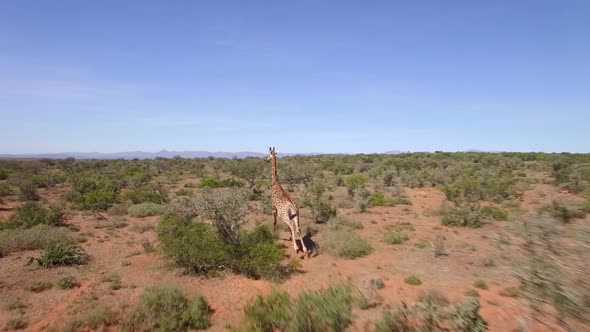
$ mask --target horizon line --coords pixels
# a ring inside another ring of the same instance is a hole
[[[250,151],[246,150],[238,151],[229,151],[219,150],[215,151],[205,150],[175,150],[161,149],[156,151],[133,150],[110,152],[88,151],[73,151],[51,152],[34,152],[8,153],[0,152],[0,156],[23,156],[46,155],[63,155],[86,154],[108,155],[141,153],[146,154],[171,153],[198,153],[221,154],[260,154],[264,156],[265,152]],[[347,155],[364,154],[392,154],[415,153],[434,153],[438,152],[451,153],[467,152],[496,153],[536,153],[559,154],[563,153],[578,154],[588,154],[589,152],[555,151],[536,151],[532,150],[528,151],[494,150],[466,149],[449,151],[445,150],[415,150],[417,151],[407,150],[394,149],[390,150],[377,152],[338,152],[334,151],[328,152],[280,152],[280,154],[287,155],[302,155],[343,154]]]

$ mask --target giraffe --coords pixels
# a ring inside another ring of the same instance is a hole
[[[269,148],[269,155],[267,159],[272,162],[272,193],[271,197],[272,199],[273,215],[274,219],[273,228],[276,231],[277,217],[287,224],[290,230],[293,243],[293,247],[297,254],[300,252],[296,242],[295,234],[297,234],[301,242],[304,253],[310,255],[301,236],[299,221],[299,210],[297,206],[282,187],[278,178],[276,162],[276,152],[274,147]]]

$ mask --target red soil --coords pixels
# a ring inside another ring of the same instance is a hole
[[[518,252],[511,230],[518,221],[496,222],[477,229],[442,227],[439,216],[431,216],[429,211],[439,208],[445,197],[438,189],[405,189],[414,205],[377,208],[371,208],[368,213],[358,214],[351,209],[339,209],[339,214],[361,221],[364,226],[358,233],[370,240],[375,249],[371,255],[355,260],[337,259],[321,250],[318,256],[302,260],[301,272],[278,284],[263,280],[253,280],[227,273],[218,278],[207,278],[184,275],[181,270],[173,267],[157,253],[144,253],[139,241],[144,238],[156,242],[156,232],[152,229],[142,234],[132,231],[133,224],[147,224],[157,227],[158,217],[138,218],[126,217],[129,226],[119,229],[95,228],[106,221],[99,221],[93,216],[80,213],[73,214],[68,222],[80,227],[80,234],[86,234],[88,241],[82,244],[93,259],[88,266],[41,269],[33,265],[25,266],[26,257],[39,255],[37,251],[13,253],[0,259],[0,282],[1,302],[20,296],[28,303],[25,315],[29,320],[31,331],[41,331],[53,326],[58,330],[70,320],[83,317],[99,304],[107,306],[122,316],[133,306],[144,289],[159,284],[173,284],[184,290],[187,295],[198,293],[205,295],[214,311],[212,331],[225,331],[228,324],[237,324],[243,316],[243,306],[256,295],[269,293],[274,287],[295,295],[304,291],[322,288],[349,280],[357,284],[365,275],[376,275],[383,279],[385,287],[377,292],[383,299],[381,306],[365,310],[354,309],[354,331],[363,331],[381,316],[384,306],[394,307],[402,302],[414,303],[422,290],[436,289],[445,294],[452,303],[464,299],[466,290],[471,289],[475,280],[484,279],[489,286],[489,290],[480,290],[481,313],[488,323],[490,331],[514,331],[528,314],[528,307],[523,300],[502,296],[498,294],[506,287],[519,285],[513,275],[514,257]],[[540,184],[525,193],[520,212],[512,210],[512,215],[523,213],[564,197],[556,187]],[[56,281],[64,275],[74,275],[82,281],[82,287],[70,290],[61,290],[56,287],[41,293],[33,293],[26,290],[27,285],[36,280]],[[416,230],[408,232],[411,240],[401,245],[392,246],[383,242],[384,226],[398,223],[411,223]],[[420,248],[415,245],[421,240],[433,241],[437,234],[444,234],[448,255],[434,258],[430,247]],[[549,309],[542,323],[534,320],[528,323],[531,331],[561,331],[555,316]],[[110,290],[107,282],[101,282],[101,277],[114,272],[118,273],[124,286],[119,290]],[[405,284],[404,279],[411,274],[419,276],[423,283],[417,287]],[[0,310],[0,327],[7,320],[16,316],[14,312]],[[328,231],[324,225],[313,225],[319,232],[315,239],[321,244],[321,234]],[[249,216],[249,220],[260,220],[272,224],[272,216]],[[496,263],[496,267],[486,267],[481,264],[482,258],[492,258]],[[309,213],[303,209],[302,228],[310,224]],[[7,208],[13,208],[18,204],[13,197],[5,200]],[[511,244],[500,244],[497,240],[501,236],[511,238]],[[285,254],[293,255],[290,244],[285,240]],[[96,294],[97,300],[82,299],[89,294]],[[11,212],[3,209],[0,216],[7,217]],[[577,200],[573,195],[568,195],[568,199]],[[281,238],[289,238],[285,231]]]

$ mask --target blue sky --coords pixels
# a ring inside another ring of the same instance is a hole
[[[590,1],[141,1],[0,1],[0,153],[189,150],[230,151],[264,151],[270,144],[285,152],[381,152],[394,149],[419,151],[479,149],[488,150],[590,152]]]

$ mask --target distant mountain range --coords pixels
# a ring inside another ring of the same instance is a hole
[[[408,153],[411,151],[406,151],[406,152],[399,150],[392,150],[390,151],[386,151],[385,154],[390,154],[395,155],[404,153]]]
[[[110,153],[90,152],[74,152],[52,153],[9,154],[0,154],[0,159],[37,159],[41,158],[58,159],[63,159],[72,157],[78,159],[151,159],[159,157],[168,158],[172,158],[178,156],[185,158],[205,158],[209,157],[224,158],[266,157],[267,154],[255,152],[220,152],[198,151],[174,151],[163,150],[156,152],[145,152],[141,151],[123,152]],[[303,155],[316,155],[321,153],[281,153],[282,156]]]
[[[226,158],[266,157],[268,154],[256,152],[221,152],[199,151],[174,151],[162,150],[157,152],[147,152],[139,151],[111,153],[89,152],[74,152],[52,153],[7,154],[0,154],[0,159],[38,159],[42,158],[57,159],[63,159],[72,157],[78,159],[151,159],[159,157],[168,158],[172,158],[178,156],[185,158],[208,158],[206,157]],[[281,156],[308,155],[319,155],[324,153],[311,152],[313,153],[281,153]],[[392,150],[383,153],[394,155],[405,153],[410,153],[410,151]],[[471,149],[463,152],[487,152],[485,151]]]

